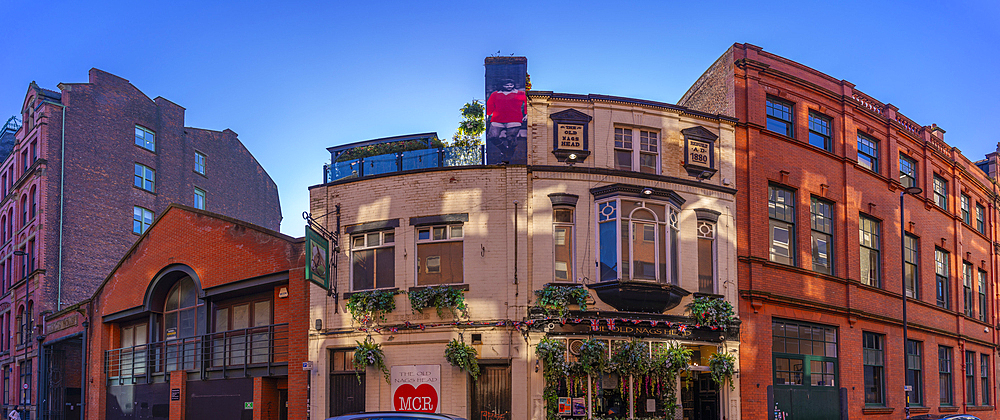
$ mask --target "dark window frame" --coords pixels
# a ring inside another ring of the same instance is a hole
[[[767,95],[765,106],[766,122],[766,130],[784,135],[790,138],[794,138],[795,125],[794,122],[794,104],[790,102]],[[778,127],[784,125],[784,132],[776,130]]]
[[[965,351],[965,366],[966,388],[966,396],[965,405],[970,406],[976,406],[977,395],[976,394],[976,359],[974,351]]]
[[[919,269],[919,238],[907,232],[904,237],[904,267],[907,297],[915,299],[919,299],[920,294]],[[912,275],[912,281],[909,280]]]
[[[963,224],[964,223],[967,225],[971,226],[971,198],[964,193],[960,195],[960,207]]]
[[[832,118],[814,111],[810,110],[808,114],[809,138],[809,143],[816,147],[832,153],[833,152],[832,127]]]
[[[938,345],[938,352],[939,378],[939,404],[942,406],[954,406],[954,387],[952,374],[953,370],[953,347]],[[943,384],[947,386],[940,386]]]
[[[924,383],[923,378],[922,342],[914,340],[907,340],[906,347],[906,385],[912,387],[912,391],[909,392],[908,406],[923,406],[923,387]]]
[[[880,156],[879,151],[880,141],[859,132],[858,135],[858,163],[863,167],[875,173],[879,173],[879,162]]]
[[[934,173],[933,180],[933,188],[934,204],[947,212],[948,210],[948,181],[942,177]]]
[[[915,160],[903,154],[899,155],[900,160],[899,164],[900,174],[900,182],[904,188],[917,186],[917,171],[916,166],[917,164]]]
[[[796,266],[796,233],[795,190],[772,184],[768,188],[769,237],[769,256],[770,261],[793,266]],[[775,244],[781,244],[780,239],[776,240],[775,231],[784,229],[787,233],[787,241],[782,247]],[[787,256],[780,255],[778,251],[782,248],[787,249]]]
[[[881,270],[882,266],[881,261],[881,221],[871,216],[862,213],[859,217],[859,248],[861,267],[861,283],[874,287],[881,287]],[[866,259],[870,265],[868,274],[865,273],[864,264]],[[866,230],[867,226],[871,230]]]
[[[885,335],[865,331],[862,338],[864,389],[864,401],[866,406],[885,406],[886,402],[885,384],[885,351],[884,347]]]
[[[936,288],[936,302],[937,306],[942,307],[946,309],[950,309],[950,254],[948,251],[935,247],[935,266]]]
[[[811,242],[813,266],[813,270],[819,272],[830,275],[834,275],[834,232],[833,203],[813,196],[811,199],[810,208]],[[826,256],[826,262],[825,266],[819,263],[821,259],[818,244],[825,240]]]

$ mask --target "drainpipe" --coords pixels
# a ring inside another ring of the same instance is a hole
[[[88,368],[87,370],[88,355],[89,320],[84,320],[83,323],[84,330],[82,340],[82,361],[81,370],[82,374],[81,379],[81,419],[86,419],[86,411],[88,406],[87,402]],[[87,315],[89,318],[89,310]]]
[[[57,284],[57,303],[56,312],[61,310],[62,281],[63,275],[62,271],[63,255],[63,236],[64,214],[65,158],[65,138],[66,130],[65,126],[66,110],[66,105],[53,102],[47,100],[42,102],[62,107],[60,155],[60,177],[59,208],[58,237]]]

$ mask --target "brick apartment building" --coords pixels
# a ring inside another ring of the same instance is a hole
[[[215,131],[183,126],[185,109],[161,97],[151,99],[121,77],[91,68],[88,83],[61,83],[56,91],[30,84],[25,95],[12,153],[0,165],[0,293],[0,371],[3,375],[0,403],[4,410],[19,404],[24,419],[74,417],[72,410],[79,410],[81,379],[78,367],[84,328],[74,320],[48,325],[47,317],[90,297],[125,252],[170,203],[180,203],[246,221],[270,229],[277,229],[281,218],[276,185],[231,130]],[[37,383],[48,385],[38,390]]]
[[[634,413],[638,418],[662,414],[666,403],[682,403],[686,417],[739,419],[739,391],[711,382],[707,362],[716,351],[739,356],[738,327],[734,324],[719,329],[696,326],[685,309],[697,294],[736,303],[733,119],[661,102],[599,95],[581,95],[528,90],[527,126],[520,129],[527,138],[526,164],[483,164],[482,149],[435,148],[338,161],[341,152],[386,142],[434,140],[434,133],[374,140],[330,148],[333,161],[324,184],[310,187],[311,214],[322,227],[339,236],[339,249],[331,248],[335,267],[329,292],[311,284],[309,359],[314,361],[310,413],[317,418],[356,411],[400,409],[398,400],[412,369],[439,385],[437,410],[473,419],[546,419],[545,384],[535,348],[544,337],[565,344],[567,361],[576,361],[583,339],[600,339],[613,352],[634,339],[655,350],[673,342],[694,351],[692,370],[678,383],[675,402],[650,395],[646,377],[611,374],[591,378],[589,392],[579,375],[569,379],[578,386],[558,389],[559,398],[574,398],[593,415]],[[590,295],[586,311],[573,305],[565,316],[539,311],[536,293],[548,287],[586,287]],[[410,299],[434,286],[463,290],[468,316],[428,308],[416,313]],[[395,308],[382,320],[353,319],[346,303],[360,294],[374,291],[409,293],[394,295]],[[382,346],[392,385],[374,367],[362,372],[360,385],[351,362],[357,344],[366,340]],[[482,374],[476,379],[445,361],[445,345],[454,338],[477,349]],[[694,141],[705,146],[703,165],[686,164],[685,154]],[[624,391],[631,383],[642,391]]]
[[[122,257],[92,297],[56,315],[52,323],[84,325],[87,349],[83,374],[87,379],[84,397],[86,420],[146,419],[250,419],[269,420],[306,419],[306,375],[300,367],[306,356],[308,288],[304,276],[303,241],[242,221],[185,206],[170,205]]]
[[[684,95],[679,104],[693,109],[737,117],[736,152],[739,307],[742,337],[740,377],[743,415],[747,418],[839,419],[902,419],[909,396],[909,413],[970,413],[985,419],[996,417],[997,338],[996,275],[996,154],[978,165],[944,142],[945,131],[935,125],[920,125],[904,116],[897,107],[866,95],[849,83],[748,44],[736,44],[726,51]],[[904,302],[909,334],[904,347]],[[900,201],[905,207],[905,220],[900,221]]]

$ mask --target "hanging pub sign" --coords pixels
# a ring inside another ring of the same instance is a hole
[[[526,57],[487,57],[485,61],[486,77],[486,163],[490,165],[501,164],[527,164],[527,122],[526,113],[527,99],[526,94],[527,70]]]
[[[569,109],[549,115],[554,127],[553,140],[553,153],[560,162],[583,162],[589,155],[589,123],[593,117],[574,109]]]
[[[718,136],[701,126],[698,126],[681,130],[684,140],[685,156],[684,165],[689,175],[697,177],[700,179],[710,179],[718,170],[715,161],[715,143]]]
[[[306,262],[305,275],[306,279],[316,284],[324,289],[329,289],[329,243],[327,239],[312,229],[307,225],[305,229],[306,235]]]

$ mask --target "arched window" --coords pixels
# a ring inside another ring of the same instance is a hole
[[[14,213],[14,206],[12,205],[8,212],[7,219],[7,223],[8,239],[12,238],[14,233],[13,229]]]
[[[20,306],[17,311],[16,319],[15,320],[15,324],[18,329],[16,341],[19,344],[23,343],[23,332],[24,310],[24,306]]]
[[[164,338],[168,341],[167,348],[167,371],[194,368],[196,344],[183,339],[195,336],[198,331],[198,311],[202,305],[198,298],[198,289],[190,276],[185,276],[177,281],[168,292],[163,311]]]
[[[0,216],[0,240],[4,241],[4,243],[7,239],[8,234],[7,225],[7,219],[6,215],[2,215],[4,216]]]
[[[22,217],[20,221],[20,227],[23,228],[27,225],[28,219],[28,199],[27,194],[23,194],[21,200],[21,209]]]
[[[37,214],[37,207],[38,203],[37,198],[37,186],[32,186],[30,193],[30,220],[34,220]]]

